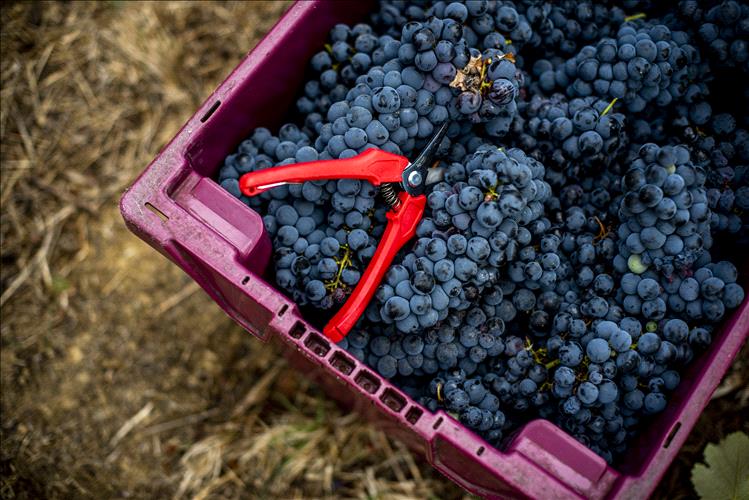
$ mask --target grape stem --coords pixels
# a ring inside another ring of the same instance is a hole
[[[604,225],[601,221],[596,215],[594,218],[599,227],[599,232],[594,239],[594,240],[599,241],[604,239],[609,235],[610,231],[610,229],[604,226]]]
[[[348,245],[345,244],[340,246],[344,251],[342,258],[333,258],[338,265],[338,270],[335,279],[329,280],[325,283],[325,287],[329,290],[334,290],[340,287],[341,283],[341,278],[343,270],[347,267],[352,263],[351,256],[351,251]]]
[[[645,18],[647,17],[646,13],[642,12],[640,12],[624,18],[624,22],[628,22],[636,20]]]
[[[613,107],[618,100],[618,98],[614,98],[607,106],[601,114],[600,117],[605,116]]]

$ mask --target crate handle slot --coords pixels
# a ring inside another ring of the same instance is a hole
[[[146,208],[157,216],[164,222],[168,221],[169,217],[164,213],[152,204],[150,202],[146,202],[145,205]]]
[[[220,106],[221,102],[220,100],[216,100],[200,120],[201,123],[205,123],[213,114],[218,108]]]
[[[383,393],[380,398],[380,399],[388,408],[397,413],[401,411],[406,405],[406,400],[398,392],[391,388],[387,388]]]
[[[380,381],[367,370],[362,370],[356,375],[355,380],[356,384],[369,393],[372,394],[376,393],[380,387]]]
[[[306,331],[304,324],[300,321],[296,321],[292,328],[290,329],[289,334],[293,339],[299,339],[303,336]],[[288,306],[284,305],[281,311],[278,315],[280,317],[285,311]]]
[[[663,446],[663,448],[668,448],[683,424],[680,421],[675,424],[675,425],[669,433],[665,442]]]
[[[336,352],[330,359],[330,364],[336,369],[345,375],[350,375],[353,371],[355,367],[355,363],[352,359],[345,355],[340,352]]]
[[[413,405],[406,413],[406,419],[411,425],[415,425],[419,420],[423,414],[423,410]]]
[[[321,357],[325,357],[331,349],[330,344],[321,337],[321,336],[314,333],[311,333],[303,344],[318,356]]]

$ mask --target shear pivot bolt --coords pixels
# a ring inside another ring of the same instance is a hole
[[[414,188],[415,188],[421,185],[423,180],[421,174],[417,171],[412,171],[408,176],[407,180],[409,187]]]

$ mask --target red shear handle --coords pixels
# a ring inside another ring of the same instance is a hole
[[[414,236],[418,224],[422,217],[426,202],[426,197],[422,195],[414,197],[402,192],[399,196],[402,204],[395,210],[391,210],[386,214],[389,221],[375,253],[353,292],[342,307],[323,329],[323,333],[334,342],[339,342],[349,333],[363,313],[381,282],[394,257],[404,244]]]
[[[300,183],[305,181],[346,178],[367,180],[374,185],[389,183],[401,182],[404,169],[408,166],[409,160],[402,156],[375,149],[369,149],[349,159],[331,160],[324,160],[281,166],[244,174],[240,179],[239,185],[242,193],[248,196],[253,196],[278,185],[289,183]]]

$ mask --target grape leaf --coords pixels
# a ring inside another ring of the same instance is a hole
[[[749,500],[749,436],[742,432],[736,432],[729,435],[717,444],[709,443],[704,450],[704,458],[705,464],[699,463],[694,466],[691,473],[691,480],[700,498],[708,500]]]
[[[484,70],[485,63],[481,56],[473,56],[469,61],[465,67],[457,72],[454,78],[449,85],[450,87],[459,89],[465,91],[471,90],[475,91],[479,90],[482,79],[481,77]]]
[[[481,56],[473,56],[463,69],[458,70],[454,78],[448,86],[465,91],[480,92],[483,87],[482,86],[487,84],[486,79],[487,68],[492,62],[491,58],[486,59]],[[504,59],[506,59],[515,64],[515,56],[511,53],[507,53],[495,58],[494,62]]]

